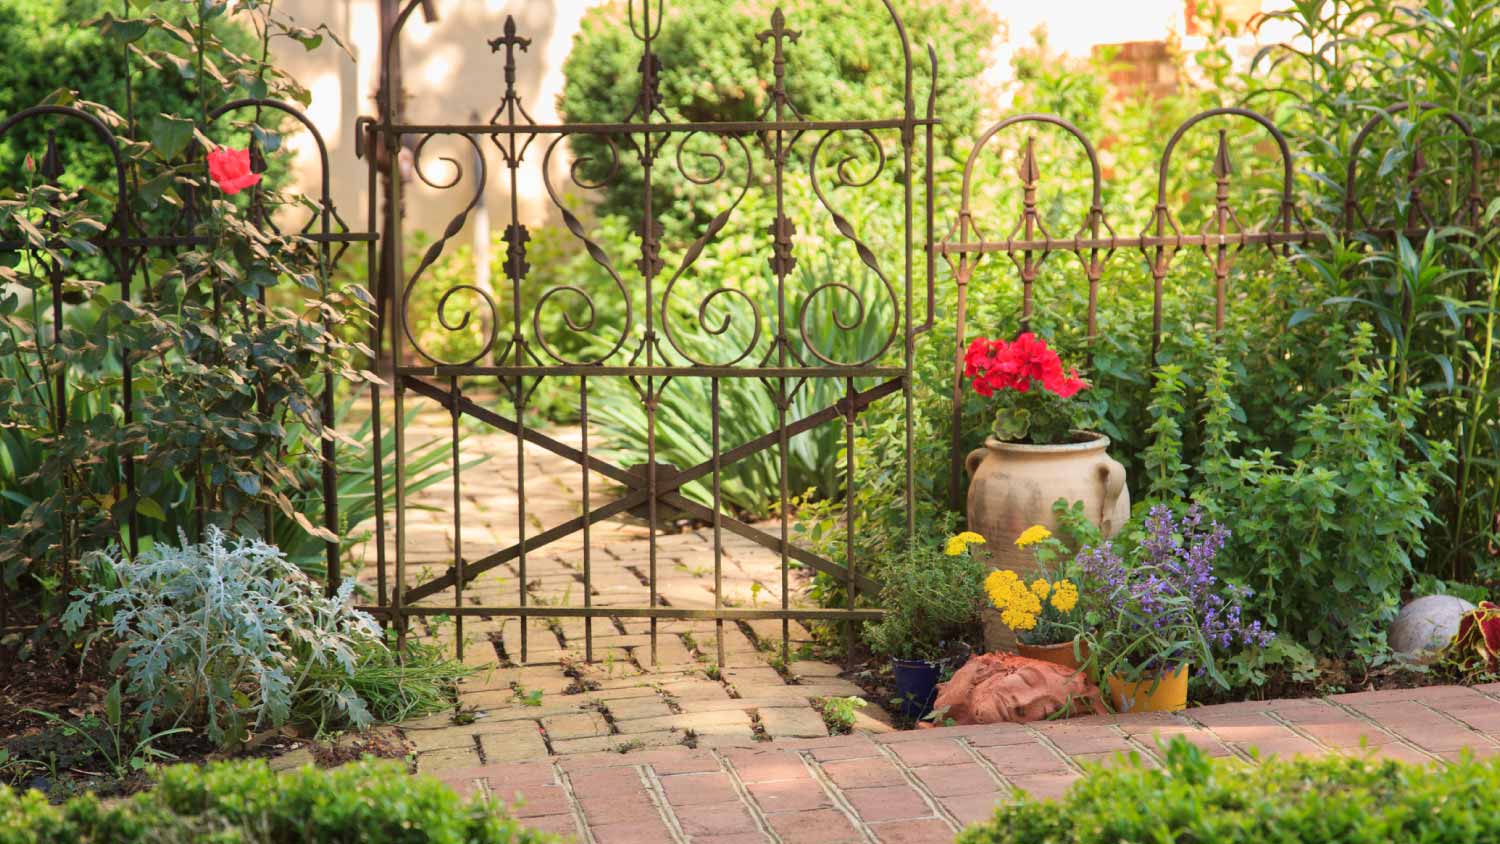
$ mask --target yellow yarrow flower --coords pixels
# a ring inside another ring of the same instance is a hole
[[[1059,580],[1053,587],[1051,602],[1052,606],[1061,612],[1068,613],[1077,605],[1079,594],[1077,586],[1067,580]]]
[[[956,556],[965,552],[971,544],[985,544],[984,536],[971,531],[965,531],[948,538],[944,551],[946,556]]]
[[[1038,578],[1030,584],[1030,591],[1035,594],[1038,599],[1045,600],[1049,596],[1051,589],[1050,585],[1044,578]]]
[[[1051,532],[1044,526],[1038,524],[1030,527],[1023,531],[1014,543],[1018,547],[1023,548],[1045,540],[1052,536]]]

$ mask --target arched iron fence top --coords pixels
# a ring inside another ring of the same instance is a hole
[[[115,133],[98,117],[77,107],[56,105],[39,105],[21,111],[0,122],[0,140],[16,126],[27,120],[49,116],[54,116],[81,122],[110,150],[116,185],[113,213],[105,231],[114,230],[119,236],[126,233],[130,217],[127,186],[128,175],[123,153]],[[48,154],[57,154],[53,142],[49,139]],[[3,248],[19,248],[23,245],[0,244]]]
[[[1009,116],[980,133],[965,165],[959,207],[945,239],[932,247],[949,263],[957,286],[956,341],[954,356],[950,504],[959,508],[963,459],[961,422],[968,287],[978,262],[991,252],[1006,255],[1014,263],[1022,286],[1021,328],[1027,330],[1034,309],[1033,284],[1041,265],[1053,251],[1072,251],[1080,257],[1088,287],[1087,340],[1097,338],[1098,290],[1105,262],[1119,249],[1138,250],[1145,259],[1153,284],[1151,364],[1155,362],[1162,340],[1165,281],[1180,250],[1197,247],[1209,260],[1215,287],[1214,330],[1223,330],[1226,315],[1228,277],[1234,256],[1249,246],[1263,246],[1290,257],[1293,246],[1355,235],[1388,240],[1400,235],[1417,236],[1449,226],[1475,225],[1484,205],[1478,184],[1483,147],[1465,118],[1433,103],[1396,103],[1376,111],[1361,127],[1350,145],[1342,190],[1341,230],[1307,225],[1297,213],[1294,158],[1286,134],[1266,115],[1244,107],[1223,107],[1202,111],[1181,122],[1167,139],[1156,165],[1156,201],[1138,235],[1120,237],[1103,217],[1102,200],[1106,194],[1094,145],[1078,127],[1058,115],[1029,113]],[[1091,171],[1090,209],[1084,227],[1071,238],[1056,238],[1043,227],[1036,206],[1036,186],[1041,174],[1031,137],[1026,139],[1018,174],[1013,177],[1023,192],[1021,216],[1004,239],[990,239],[972,206],[977,164],[984,149],[1003,131],[1028,123],[1059,127],[1084,149]],[[1414,140],[1415,153],[1408,164],[1407,219],[1376,230],[1365,230],[1372,224],[1358,201],[1361,155],[1373,131],[1405,112],[1435,113],[1458,130],[1452,136],[1467,149],[1468,183],[1458,206],[1447,209],[1449,220],[1435,220],[1420,199],[1424,137]],[[1174,154],[1182,140],[1199,124],[1220,116],[1248,122],[1271,135],[1280,173],[1276,215],[1255,228],[1242,227],[1228,193],[1234,169],[1229,157],[1228,130],[1221,128],[1211,170],[1215,189],[1211,215],[1201,232],[1184,232],[1168,203],[1168,183]]]
[[[1360,155],[1370,135],[1381,125],[1389,125],[1395,116],[1414,109],[1421,115],[1435,112],[1442,119],[1456,126],[1469,149],[1469,171],[1464,213],[1470,223],[1476,221],[1483,208],[1479,185],[1479,175],[1483,160],[1482,146],[1469,123],[1464,117],[1441,105],[1424,101],[1415,103],[1396,103],[1379,110],[1362,127],[1351,144],[1345,178],[1343,202],[1345,229],[1351,231],[1358,225],[1368,225],[1368,220],[1358,206],[1357,193]],[[1421,157],[1422,138],[1418,136],[1414,149],[1416,154],[1409,170],[1413,182],[1425,165]],[[1425,216],[1427,211],[1419,205],[1415,210]]]

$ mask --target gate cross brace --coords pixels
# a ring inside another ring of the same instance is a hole
[[[587,513],[527,538],[524,545],[527,554],[582,529],[585,523],[596,523],[645,503],[652,496],[641,477],[591,455],[586,458],[581,451],[529,427],[524,429],[508,418],[460,395],[456,397],[457,410],[578,464],[583,465],[626,486],[631,492]],[[897,377],[874,386],[786,426],[788,438],[846,415],[852,397],[853,410],[857,415],[878,399],[900,390],[903,381]],[[712,459],[657,482],[657,499],[706,522],[713,519],[714,511],[677,493],[681,486],[713,473]],[[789,543],[785,550],[789,558],[843,581],[850,577],[847,568]],[[720,457],[720,469],[778,444],[780,431],[772,431],[724,452]],[[523,544],[516,544],[464,565],[465,585],[483,573],[520,556]],[[737,519],[720,514],[722,527],[779,553],[782,549],[781,539]],[[452,411],[455,403],[455,394],[414,376],[401,375],[402,385]],[[444,574],[404,592],[402,603],[415,602],[454,586],[458,578],[454,567],[449,567]],[[854,582],[859,592],[871,595],[878,593],[881,585],[864,574],[854,573]]]

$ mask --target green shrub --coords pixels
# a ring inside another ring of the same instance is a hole
[[[1128,842],[1243,844],[1274,842],[1281,844],[1469,844],[1500,839],[1500,814],[1494,811],[1495,794],[1500,793],[1500,761],[1464,759],[1444,767],[1338,757],[1284,761],[1273,759],[1251,770],[1237,761],[1211,759],[1179,737],[1165,748],[1165,765],[1157,770],[1136,764],[1094,771],[1073,787],[1062,801],[1025,800],[998,808],[993,820],[970,827],[958,836],[957,844],[1122,844]]]
[[[43,795],[33,790],[21,796],[0,787],[0,844],[73,844],[86,841],[116,844],[313,844],[543,844],[557,840],[553,836],[527,829],[485,799],[463,800],[452,789],[431,778],[410,776],[400,763],[367,760],[332,770],[305,769],[277,774],[260,761],[215,763],[201,768],[184,765],[165,769],[155,789],[107,806],[92,795],[84,795],[59,806],[49,805]]]
[[[1235,421],[1242,418],[1228,362],[1221,357],[1210,369],[1203,405],[1201,456],[1193,472],[1194,494],[1213,518],[1228,526],[1232,534],[1221,556],[1225,575],[1256,590],[1251,605],[1271,627],[1324,656],[1343,657],[1351,652],[1367,661],[1378,661],[1386,646],[1384,632],[1426,548],[1424,529],[1435,521],[1431,498],[1452,452],[1447,442],[1430,443],[1428,454],[1408,450],[1423,400],[1419,391],[1393,392],[1387,380],[1387,367],[1372,360],[1371,327],[1362,324],[1351,339],[1344,366],[1344,380],[1326,399],[1302,411],[1293,426],[1297,438],[1283,453]],[[1178,373],[1168,370],[1160,375],[1155,406],[1162,408],[1162,423],[1180,412]],[[1176,424],[1158,424],[1154,450],[1164,464],[1180,449],[1181,432]],[[1175,502],[1186,475],[1176,472],[1153,477],[1152,501]]]
[[[366,726],[379,716],[394,717],[441,708],[440,693],[465,671],[423,650],[408,669],[390,654],[373,619],[349,606],[354,583],[350,578],[332,597],[274,548],[256,540],[229,540],[217,526],[210,526],[206,543],[175,548],[159,543],[132,561],[115,554],[94,554],[84,564],[98,569],[96,589],[82,590],[62,618],[68,632],[77,633],[94,616],[104,622],[94,635],[115,641],[113,666],[122,672],[128,695],[137,701],[143,734],[162,725],[203,727],[211,741],[232,747],[253,732],[295,721],[322,729],[341,725]]]
[[[874,653],[898,659],[938,660],[959,642],[974,644],[979,624],[979,611],[983,597],[983,583],[987,570],[984,563],[966,550],[954,555],[945,554],[941,549],[914,544],[897,558],[887,561],[881,569],[884,582],[880,597],[885,614],[881,621],[865,623],[864,638]]]
[[[903,113],[904,75],[900,37],[882,0],[754,2],[727,4],[715,0],[674,0],[665,4],[665,18],[651,47],[661,62],[660,89],[666,114],[687,121],[747,121],[759,119],[771,103],[773,45],[759,42],[757,34],[769,29],[773,7],[784,10],[787,28],[801,32],[796,44],[787,44],[786,84],[792,107],[808,120],[849,120],[899,117]],[[951,158],[972,134],[983,98],[973,94],[999,21],[967,0],[909,0],[895,3],[909,32],[917,112],[924,114],[930,77],[925,49],[930,41],[940,62],[937,109],[944,122],[937,130],[944,153]],[[622,122],[634,107],[639,90],[641,45],[631,34],[624,3],[617,0],[587,13],[563,69],[567,80],[558,106],[569,123]],[[694,185],[671,165],[653,171],[654,208],[668,220],[702,219],[723,184]],[[607,190],[603,211],[626,216],[637,224],[643,207],[640,169],[626,165]],[[597,138],[572,138],[579,159],[593,158],[579,170],[592,183],[609,169],[610,152]],[[813,144],[809,139],[795,149],[788,170],[795,171]]]

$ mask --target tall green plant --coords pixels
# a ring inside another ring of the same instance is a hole
[[[1296,444],[1284,455],[1260,445],[1253,433],[1243,437],[1232,422],[1239,413],[1227,360],[1218,360],[1209,374],[1203,425],[1204,456],[1194,470],[1194,496],[1211,516],[1233,531],[1221,558],[1227,575],[1256,589],[1252,604],[1276,632],[1334,658],[1352,655],[1367,663],[1378,663],[1386,652],[1384,632],[1427,549],[1426,531],[1436,519],[1431,499],[1454,452],[1446,442],[1431,443],[1428,455],[1407,451],[1422,408],[1422,394],[1413,388],[1397,392],[1389,387],[1389,368],[1372,356],[1373,329],[1366,324],[1355,329],[1344,365],[1345,381],[1324,400],[1304,410],[1295,422]]]

